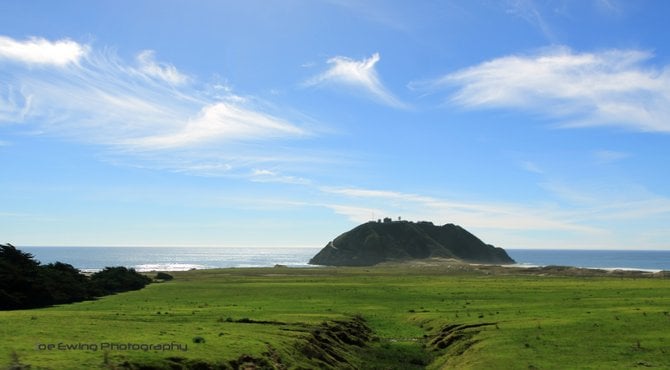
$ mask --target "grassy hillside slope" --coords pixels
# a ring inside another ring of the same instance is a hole
[[[236,368],[246,363],[253,368],[310,368],[331,366],[338,368],[458,369],[581,368],[629,368],[639,366],[670,368],[670,279],[659,277],[640,278],[609,276],[543,276],[438,266],[385,266],[371,268],[249,269],[204,270],[176,273],[173,281],[151,285],[142,290],[105,297],[98,300],[41,309],[0,312],[0,366],[32,365],[30,369],[155,367]],[[80,345],[107,343],[155,344],[172,343],[187,346],[186,352],[175,348],[166,351],[92,348]],[[59,343],[79,345],[79,349],[57,349]]]

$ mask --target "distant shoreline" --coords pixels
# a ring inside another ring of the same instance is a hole
[[[649,277],[653,276],[666,277],[670,277],[670,270],[665,270],[661,269],[657,270],[626,268],[591,268],[555,265],[534,266],[515,264],[489,264],[469,263],[447,259],[431,258],[430,259],[420,260],[389,262],[376,265],[382,267],[403,267],[433,269],[440,269],[464,272],[479,272],[487,274],[498,275],[520,274],[550,276],[548,275],[571,276],[644,276]]]
[[[135,247],[19,247],[24,251],[34,254],[36,259],[44,263],[61,262],[69,264],[84,272],[96,272],[107,266],[123,266],[143,272],[158,271],[186,271],[191,269],[240,268],[271,267],[277,265],[300,268],[311,267],[307,263],[312,256],[318,252],[319,248],[223,248]],[[520,268],[530,268],[548,266],[572,266],[582,268],[609,270],[629,270],[653,272],[670,270],[670,251],[643,250],[553,250],[506,249],[517,264],[511,265]]]
[[[426,270],[426,272],[441,273],[445,275],[463,273],[480,273],[486,275],[519,275],[540,276],[603,277],[649,277],[666,278],[670,277],[670,270],[621,269],[615,268],[587,268],[551,265],[543,266],[521,266],[517,264],[502,265],[498,264],[491,264],[469,263],[450,259],[434,258],[427,259],[385,262],[372,266],[332,266],[312,265],[299,267],[279,266],[235,267],[195,269],[169,272],[203,271],[253,269],[278,270],[287,269],[296,270],[300,269],[349,270],[370,270],[379,269],[386,272],[395,268],[399,270],[407,269]],[[153,270],[144,273],[155,273],[161,271]]]
[[[669,270],[657,269],[634,268],[628,267],[586,267],[564,266],[567,267],[571,267],[592,270],[617,271],[635,271],[655,273],[665,271]],[[519,268],[540,268],[552,266],[558,266],[556,265],[540,265],[534,264],[516,263],[518,264],[505,265],[501,265],[502,267]]]

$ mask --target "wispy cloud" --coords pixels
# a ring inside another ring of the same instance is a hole
[[[188,81],[188,77],[177,70],[173,65],[166,63],[160,63],[155,61],[154,56],[154,51],[150,50],[144,50],[137,57],[140,66],[140,70],[148,76],[150,76],[161,79],[172,84],[181,84]]]
[[[327,206],[334,211],[347,217],[354,222],[363,222],[387,216],[413,220],[427,220],[439,223],[456,223],[474,231],[486,240],[506,246],[536,248],[540,247],[583,248],[631,248],[646,247],[651,248],[666,247],[657,243],[641,244],[644,235],[651,233],[667,233],[665,225],[670,213],[670,199],[654,194],[633,186],[623,190],[613,188],[611,193],[598,189],[590,190],[558,183],[546,183],[541,186],[552,194],[561,198],[559,202],[530,204],[526,203],[507,203],[448,199],[393,191],[356,188],[320,188],[323,192],[340,196],[340,200]],[[630,223],[645,223],[641,231],[631,232]]]
[[[522,161],[520,164],[521,168],[529,172],[537,174],[544,174],[544,172],[541,167],[536,164],[535,162],[529,161]]]
[[[382,215],[393,216],[401,216],[407,219],[424,220],[430,220],[441,223],[456,222],[468,227],[494,229],[523,230],[559,230],[575,232],[599,232],[596,228],[585,226],[573,221],[569,213],[548,207],[536,207],[525,205],[473,202],[443,199],[414,194],[382,190],[375,190],[355,188],[323,188],[322,191],[358,199],[367,203],[369,208],[375,208],[383,210]]]
[[[556,42],[556,38],[552,30],[542,14],[533,0],[507,0],[506,5],[506,12],[520,18],[527,22],[533,26],[538,28],[547,39],[552,42]]]
[[[647,220],[651,226],[670,216],[670,198],[653,193],[641,186],[633,184],[617,184],[609,187],[604,185],[578,185],[555,182],[542,183],[542,187],[559,197],[571,203],[572,212],[582,222],[596,223],[616,220],[627,222],[633,222],[639,220]],[[610,232],[626,231],[614,229],[610,224]],[[664,225],[667,221],[661,221]]]
[[[409,106],[401,101],[390,92],[382,83],[374,66],[380,61],[380,57],[379,53],[374,53],[370,58],[359,60],[355,60],[347,57],[339,56],[331,58],[327,62],[331,67],[324,72],[310,79],[303,84],[307,86],[330,85],[336,85],[343,86],[354,89],[365,94],[377,102],[396,108],[401,108],[405,109]]]
[[[546,191],[552,196],[557,198],[564,203],[567,202],[573,205],[577,205],[581,207],[586,206],[591,206],[598,203],[598,199],[588,192],[582,191],[577,189],[573,186],[569,186],[561,182],[551,181],[547,181],[539,184],[540,187]]]
[[[392,7],[383,2],[362,1],[352,0],[326,0],[326,2],[345,9],[351,12],[351,13],[364,19],[387,27],[393,30],[407,32],[411,27],[408,21],[407,12],[398,11],[398,4]],[[411,4],[411,7],[415,7],[421,4]]]
[[[24,130],[102,146],[113,153],[178,171],[195,172],[200,170],[209,175],[214,171],[244,173],[260,163],[266,165],[272,161],[272,144],[279,140],[304,138],[313,134],[301,116],[282,117],[277,114],[279,110],[253,97],[235,95],[230,88],[219,88],[215,85],[199,84],[170,64],[157,61],[153,51],[141,51],[136,61],[126,62],[107,49],[100,50],[68,40],[49,41],[42,39],[20,41],[0,36],[0,123],[13,124],[23,123]],[[36,64],[41,64],[46,68],[32,68]]]
[[[205,106],[194,119],[190,119],[176,132],[130,139],[124,143],[134,146],[153,148],[169,148],[195,145],[207,142],[222,140],[252,139],[257,140],[276,137],[305,135],[305,131],[291,124],[273,116],[247,109],[229,102],[219,102]]]
[[[593,153],[596,160],[596,163],[601,164],[607,164],[619,161],[624,159],[630,157],[630,154],[625,152],[609,150],[598,150]]]
[[[362,223],[379,218],[386,217],[387,213],[384,211],[376,208],[372,208],[348,205],[328,204],[324,206],[330,209],[334,212],[338,214],[342,215],[346,217],[350,220],[357,223]]]
[[[52,42],[42,38],[31,38],[24,41],[20,41],[4,36],[0,36],[0,61],[1,59],[34,65],[49,65],[61,67],[74,63],[78,63],[81,58],[88,52],[88,48],[73,41],[66,39]]]
[[[562,127],[621,126],[638,131],[659,132],[670,132],[670,76],[670,66],[655,68],[646,64],[652,57],[651,53],[638,50],[610,50],[591,53],[576,53],[565,47],[552,47],[531,55],[515,55],[498,58],[446,75],[438,79],[423,83],[414,83],[415,87],[431,89],[457,88],[450,98],[451,103],[470,108],[511,108],[537,112],[561,120]]]
[[[287,175],[285,175],[273,170],[263,169],[253,169],[250,178],[251,181],[258,182],[267,182],[280,183],[302,185],[310,185],[311,181],[305,178]]]
[[[595,3],[597,9],[606,14],[619,15],[623,12],[621,6],[619,2],[615,0],[596,0]]]

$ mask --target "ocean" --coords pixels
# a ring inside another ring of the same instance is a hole
[[[108,266],[124,266],[141,271],[152,271],[156,270],[169,271],[196,269],[236,267],[270,267],[277,264],[293,267],[307,267],[309,259],[318,252],[321,248],[239,248],[167,247],[19,247],[22,251],[30,253],[39,261],[44,264],[58,261],[70,264],[83,271],[97,271]],[[536,266],[557,265],[590,268],[647,270],[651,271],[670,270],[670,251],[620,250],[552,250],[506,249],[509,255],[516,261],[518,266]]]
[[[670,250],[548,250],[512,249],[506,249],[509,255],[521,266],[544,266],[551,265],[568,266],[586,268],[634,270],[640,270],[655,271],[666,270],[670,271]]]
[[[18,247],[22,251],[30,253],[39,261],[44,264],[58,261],[69,264],[80,270],[90,272],[97,271],[109,266],[123,266],[141,271],[179,271],[195,269],[238,267],[270,267],[278,264],[290,267],[307,267],[309,259],[318,252],[321,248],[248,248],[184,247]]]

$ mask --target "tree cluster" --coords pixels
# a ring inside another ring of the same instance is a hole
[[[88,277],[69,264],[59,262],[43,265],[34,259],[32,254],[22,252],[10,244],[0,245],[0,310],[18,309],[44,307],[49,305],[76,302],[125,291],[137,290],[142,288],[151,282],[150,278],[125,267],[108,267]]]

